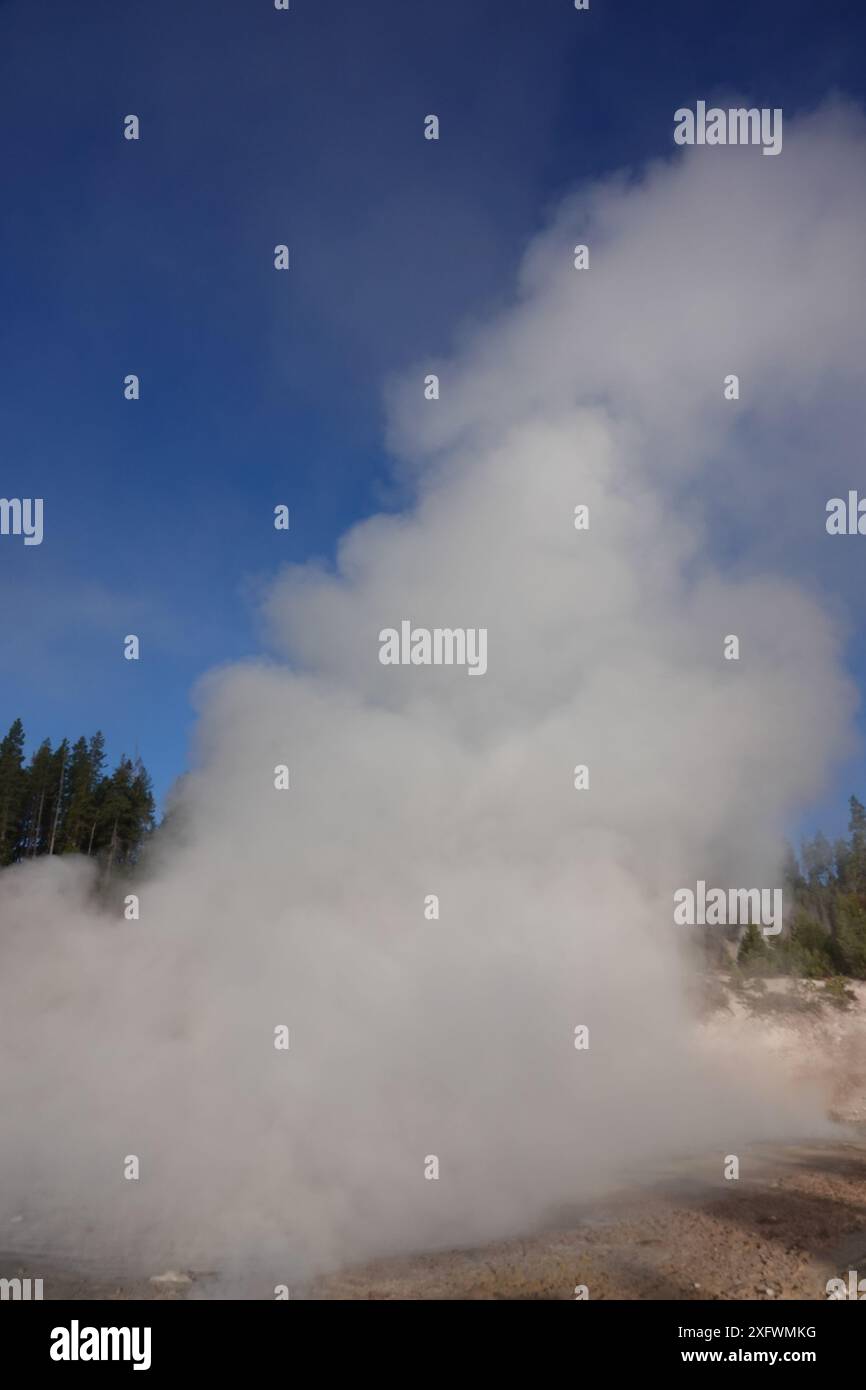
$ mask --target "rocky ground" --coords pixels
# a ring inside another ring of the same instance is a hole
[[[823,1299],[827,1279],[853,1267],[866,1274],[866,1140],[787,1147],[764,1147],[744,1156],[739,1182],[720,1181],[715,1157],[702,1174],[690,1163],[688,1181],[674,1170],[650,1192],[622,1194],[571,1227],[484,1248],[374,1264],[322,1281],[314,1296],[326,1298],[408,1299],[573,1299],[577,1285],[585,1285],[590,1299]]]
[[[576,1286],[585,1286],[590,1299],[767,1299],[825,1299],[827,1279],[855,1269],[866,1278],[866,985],[823,987],[788,981],[746,984],[732,980],[715,984],[702,1006],[708,1039],[734,1039],[766,1050],[804,1081],[824,1083],[829,1114],[838,1122],[838,1137],[794,1144],[757,1146],[740,1154],[740,1177],[725,1181],[717,1156],[679,1161],[654,1171],[652,1181],[559,1217],[547,1231],[478,1248],[376,1261],[329,1276],[290,1295],[325,1300],[574,1299]],[[158,1299],[219,1298],[227,1294],[214,1272],[162,1271],[150,1280],[94,1277],[39,1260],[38,1271],[10,1255],[0,1258],[0,1275],[43,1277],[46,1298]]]

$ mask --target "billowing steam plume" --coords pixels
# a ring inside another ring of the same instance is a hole
[[[176,791],[177,828],[140,882],[141,921],[124,922],[121,896],[108,915],[94,909],[87,861],[36,861],[0,875],[0,1016],[5,1063],[0,1084],[0,1224],[4,1238],[153,1268],[242,1264],[296,1281],[325,1266],[387,1251],[471,1242],[531,1227],[556,1204],[581,1198],[612,1173],[670,1154],[816,1125],[818,1112],[786,1096],[761,1069],[711,1063],[702,1053],[683,1001],[684,943],[702,929],[673,926],[672,892],[698,878],[744,887],[777,885],[782,828],[851,747],[854,690],[844,670],[840,620],[806,576],[821,569],[824,500],[861,473],[866,329],[862,311],[866,133],[858,113],[837,107],[786,127],[784,154],[770,161],[752,149],[697,149],[570,197],[527,253],[513,307],[466,338],[452,361],[420,364],[391,392],[391,443],[417,496],[407,511],[369,518],[342,539],[335,568],[291,567],[274,582],[266,609],[280,659],[226,668],[203,682],[195,768]],[[488,670],[381,665],[379,632],[406,619],[418,627],[487,628]],[[436,371],[442,399],[424,400],[423,377]],[[740,375],[740,402],[723,399],[726,374]],[[590,269],[573,269],[574,244],[590,246]],[[740,661],[722,659],[727,634],[740,636]],[[290,767],[290,790],[274,790],[275,765]],[[140,1181],[124,1180],[123,1159],[139,1156]],[[575,765],[589,767],[590,790],[574,790]],[[574,1049],[574,1027],[589,1027],[589,1050]],[[274,1049],[277,1025],[290,1028],[290,1050]],[[424,1180],[426,1156],[440,1159],[439,1181]],[[589,530],[573,526],[577,505],[589,506]],[[439,921],[423,915],[430,894],[439,895]]]

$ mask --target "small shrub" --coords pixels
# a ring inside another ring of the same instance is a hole
[[[857,1001],[857,996],[851,989],[846,979],[841,976],[834,976],[824,980],[821,997],[835,1007],[842,1010],[849,1010]]]

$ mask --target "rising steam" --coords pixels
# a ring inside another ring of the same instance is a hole
[[[789,127],[780,159],[750,149],[696,150],[570,197],[527,252],[514,305],[440,365],[424,362],[391,391],[390,441],[417,493],[408,511],[370,518],[342,538],[335,567],[294,566],[273,583],[266,610],[279,660],[225,668],[203,682],[195,768],[176,790],[177,840],[160,848],[140,885],[141,922],[92,907],[90,865],[82,860],[36,862],[0,874],[0,1017],[5,1061],[0,1086],[0,1229],[4,1238],[146,1267],[250,1264],[266,1278],[301,1280],[319,1268],[386,1251],[471,1242],[527,1228],[619,1170],[653,1158],[817,1123],[757,1068],[711,1063],[701,1052],[683,1000],[683,942],[692,929],[673,926],[672,891],[699,878],[746,886],[776,885],[783,826],[851,747],[854,702],[836,618],[796,570],[778,535],[823,528],[823,501],[861,469],[861,431],[843,483],[822,480],[821,438],[834,438],[832,411],[862,412],[864,364],[862,229],[866,224],[865,135],[859,115],[837,107]],[[380,665],[378,633],[408,617],[415,625],[487,628],[488,672]],[[423,375],[441,374],[441,401],[423,400]],[[740,374],[741,402],[722,399],[726,373]],[[575,243],[591,246],[590,270],[571,268]],[[721,659],[728,633],[740,636],[740,662]],[[291,790],[274,791],[274,766],[290,766]],[[589,765],[590,791],[574,791],[574,765]],[[141,1180],[123,1180],[125,1155],[139,1155]],[[589,505],[590,530],[574,531],[575,505]],[[424,920],[427,894],[440,896],[441,920]],[[290,1051],[274,1050],[276,1025],[290,1027]],[[425,1156],[439,1156],[440,1179],[424,1181]],[[589,1026],[590,1050],[574,1050],[576,1025]]]

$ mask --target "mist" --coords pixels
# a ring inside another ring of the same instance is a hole
[[[416,364],[388,388],[388,443],[412,503],[354,526],[340,541],[335,562],[288,567],[273,579],[262,608],[268,640],[260,661],[220,668],[200,683],[194,761],[173,795],[176,834],[157,844],[139,882],[117,886],[115,906],[96,907],[93,865],[77,858],[23,864],[0,874],[0,1030],[3,1042],[0,1220],[2,1242],[160,1268],[250,1269],[291,1282],[366,1256],[478,1242],[524,1230],[666,1155],[731,1151],[747,1140],[815,1132],[825,1123],[819,1095],[791,1093],[767,1063],[706,1051],[686,1000],[697,927],[674,926],[673,892],[696,881],[770,889],[778,884],[784,829],[855,747],[856,692],[845,666],[845,616],[783,544],[792,488],[798,508],[814,504],[815,547],[824,544],[823,499],[839,492],[820,450],[787,449],[791,423],[808,402],[811,435],[852,449],[845,486],[860,466],[861,432],[840,442],[831,415],[860,420],[866,359],[862,307],[866,134],[860,113],[836,104],[786,127],[780,159],[747,147],[687,151],[569,195],[528,248],[510,306],[489,324],[466,326],[449,361]],[[382,666],[378,634],[408,618],[415,626],[487,629],[487,671],[476,680],[458,667]],[[572,269],[574,244],[590,245],[590,270]],[[740,374],[741,400],[723,400],[726,373]],[[426,373],[440,374],[441,400],[424,401]],[[124,895],[140,895],[140,921],[124,920]],[[726,635],[739,635],[740,661],[722,658]],[[123,1178],[126,1155],[139,1157],[139,1181]],[[589,507],[589,530],[574,529],[575,506]],[[274,789],[276,766],[289,767],[290,790]],[[574,790],[575,766],[589,768],[589,789]],[[291,1030],[288,1051],[273,1046],[278,1026]],[[439,1180],[424,1178],[428,1156],[439,1158]],[[589,1048],[575,1050],[577,1026],[589,1028]],[[436,894],[439,920],[425,917],[425,899]]]

